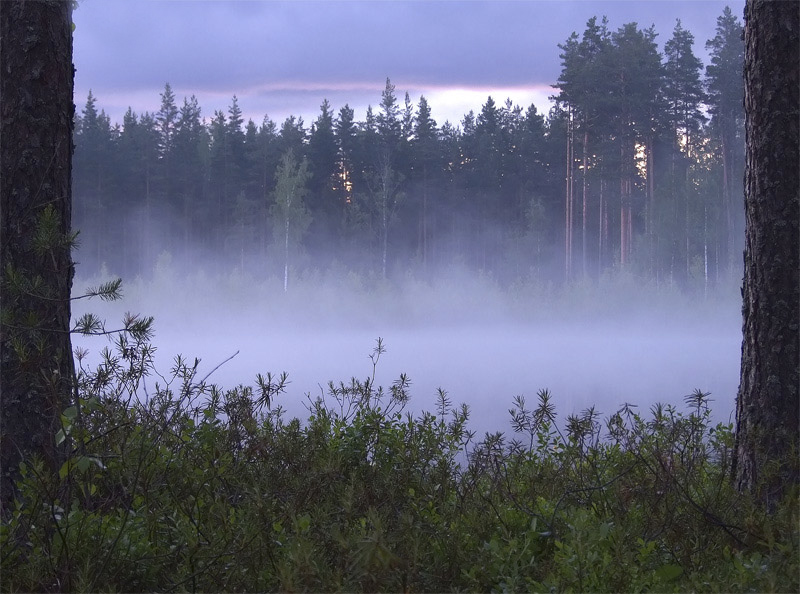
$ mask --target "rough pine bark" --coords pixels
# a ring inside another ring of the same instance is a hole
[[[59,461],[54,441],[61,410],[69,403],[74,373],[69,332],[70,310],[69,302],[73,273],[70,251],[73,90],[71,1],[67,0],[1,0],[0,7],[0,242],[2,246],[2,344],[0,376],[0,461],[2,465],[0,508],[8,504],[13,496],[13,483],[22,457],[39,454],[53,467]]]
[[[798,458],[800,454],[800,402],[798,398],[798,335],[799,281],[798,277],[800,241],[798,232],[799,168],[798,140],[800,72],[799,2],[748,0],[745,12],[745,103],[747,148],[745,182],[746,232],[741,379],[737,404],[736,455],[734,474],[738,488],[755,494],[769,508],[773,508],[788,487],[798,482]]]

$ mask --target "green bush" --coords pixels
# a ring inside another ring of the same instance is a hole
[[[379,339],[370,378],[329,385],[327,394],[309,402],[307,420],[287,419],[277,401],[287,378],[260,375],[254,385],[224,390],[197,379],[197,365],[178,358],[168,375],[156,374],[147,337],[122,334],[93,371],[79,365],[78,402],[64,412],[57,440],[67,443],[71,453],[57,475],[49,474],[38,459],[24,462],[15,509],[1,522],[2,591],[521,591],[798,591],[798,493],[791,493],[777,512],[769,516],[732,488],[729,473],[733,444],[731,425],[711,425],[707,393],[688,396],[686,413],[658,404],[645,416],[628,405],[603,422],[592,408],[559,422],[549,392],[540,391],[535,408],[517,397],[510,412],[513,435],[488,434],[478,441],[469,428],[469,408],[454,407],[443,391],[436,410],[414,416],[405,411],[410,385],[404,376],[386,390],[373,383],[383,347]]]

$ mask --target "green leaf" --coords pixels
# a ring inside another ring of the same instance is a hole
[[[69,419],[70,421],[74,420],[77,416],[77,409],[74,405],[69,407],[64,411],[63,415]]]
[[[660,567],[655,572],[656,577],[661,581],[669,582],[673,581],[682,575],[683,571],[681,566],[672,564],[668,564]]]
[[[90,466],[92,462],[91,458],[86,456],[82,456],[78,458],[76,466],[80,472],[85,472]]]
[[[59,477],[62,481],[70,473],[74,459],[75,458],[71,458],[64,462],[59,471]]]
[[[100,401],[98,397],[94,396],[86,400],[85,404],[88,411],[97,411],[103,409],[103,405]]]

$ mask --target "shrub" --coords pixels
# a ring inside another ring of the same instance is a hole
[[[169,373],[161,376],[152,368],[152,349],[145,335],[122,334],[92,371],[79,364],[77,402],[64,413],[57,439],[67,443],[71,453],[58,475],[48,474],[39,460],[24,461],[16,505],[1,527],[2,591],[144,591],[148,590],[235,591],[442,591],[446,590],[629,591],[786,591],[799,589],[797,493],[792,493],[772,516],[732,489],[729,472],[733,441],[731,425],[710,425],[709,396],[699,391],[686,398],[687,412],[659,404],[644,416],[628,405],[603,422],[592,408],[559,422],[550,394],[542,390],[533,409],[519,396],[510,411],[513,435],[488,434],[478,441],[468,427],[469,408],[453,406],[446,392],[440,392],[437,410],[413,416],[405,411],[410,385],[404,376],[386,390],[373,382],[384,344],[378,341],[369,378],[329,384],[327,393],[309,401],[307,420],[288,419],[277,402],[287,377],[259,376],[254,385],[223,389],[197,378],[197,365],[178,357]]]

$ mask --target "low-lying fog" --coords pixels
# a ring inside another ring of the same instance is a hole
[[[235,273],[223,278],[210,278],[201,273],[184,275],[162,262],[152,280],[136,279],[122,285],[125,296],[121,302],[77,301],[73,314],[91,311],[106,318],[112,328],[125,310],[155,316],[157,364],[164,374],[177,354],[201,359],[199,378],[238,351],[236,356],[216,370],[207,381],[229,388],[241,383],[253,385],[256,373],[289,373],[287,392],[276,400],[292,415],[305,419],[305,395],[318,396],[330,380],[366,379],[373,372],[369,356],[381,336],[386,350],[377,367],[376,380],[386,387],[405,372],[411,381],[410,411],[433,410],[438,387],[447,391],[454,404],[466,402],[471,408],[471,427],[479,432],[510,429],[508,410],[515,395],[523,395],[532,407],[539,389],[550,389],[560,418],[594,404],[605,417],[626,402],[638,405],[644,413],[657,401],[672,403],[684,411],[683,397],[697,389],[711,393],[714,421],[727,422],[732,416],[738,383],[741,336],[740,306],[735,297],[713,300],[652,287],[642,289],[634,279],[622,278],[578,287],[567,294],[528,286],[502,290],[487,280],[460,273],[447,274],[433,285],[416,281],[367,284],[347,274],[339,281],[309,277],[295,281],[284,295],[281,279],[256,280]],[[74,337],[74,344],[88,348],[94,357],[108,342],[102,337]],[[109,277],[75,281],[75,295]]]

